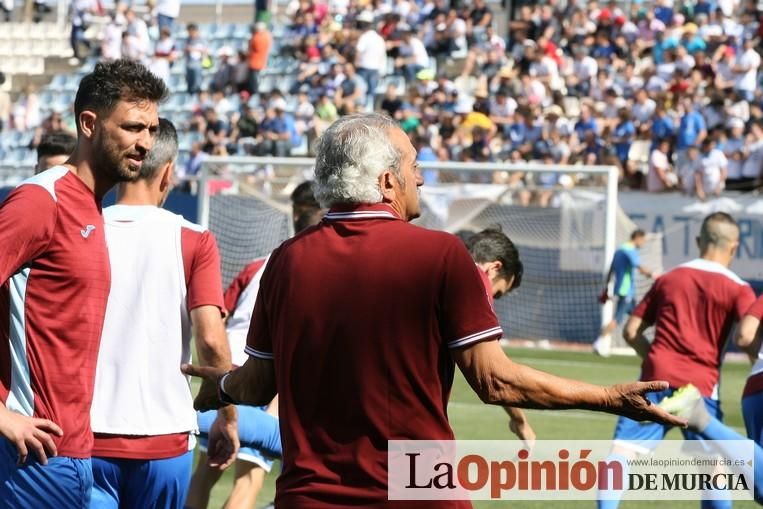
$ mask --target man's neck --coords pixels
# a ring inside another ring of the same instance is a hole
[[[96,199],[100,202],[110,189],[114,186],[116,182],[110,179],[105,178],[95,171],[90,162],[81,157],[76,153],[63,165],[78,177],[93,193]]]
[[[710,250],[701,255],[701,259],[712,262],[717,263],[727,268],[729,267],[730,261],[727,255],[718,252],[714,250]]]
[[[123,205],[160,206],[161,198],[141,181],[124,184],[119,187],[117,197],[116,204]]]

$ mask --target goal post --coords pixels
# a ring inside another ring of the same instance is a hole
[[[525,269],[522,286],[517,292],[496,302],[496,309],[508,339],[553,340],[589,343],[595,339],[602,324],[612,319],[613,304],[601,306],[597,299],[618,243],[626,240],[635,226],[618,206],[618,168],[611,166],[566,166],[535,164],[420,162],[426,183],[421,189],[422,216],[414,222],[421,226],[455,233],[461,230],[477,231],[498,224],[518,247]],[[198,181],[198,220],[215,234],[220,248],[225,286],[252,259],[266,255],[292,234],[289,194],[300,182],[312,178],[314,163],[313,158],[209,157],[202,165]],[[661,244],[657,238],[651,238],[641,255],[661,269]],[[639,280],[639,289],[642,294],[648,284]]]

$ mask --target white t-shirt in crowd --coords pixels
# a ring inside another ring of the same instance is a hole
[[[737,65],[748,69],[747,71],[739,73],[736,76],[735,88],[739,90],[755,92],[757,85],[757,73],[762,59],[755,49],[750,49],[740,54],[736,60]]]
[[[723,148],[724,155],[726,156],[728,163],[727,169],[728,167],[727,180],[736,180],[742,178],[742,168],[744,163],[744,159],[738,160],[733,159],[732,157],[734,153],[740,150],[745,146],[745,142],[744,138],[730,138],[724,143]]]
[[[748,178],[760,178],[763,171],[763,139],[754,142],[747,147],[749,152],[748,156],[745,160],[742,167],[742,176]]]
[[[659,177],[656,171],[657,168],[661,169],[666,172],[670,170],[670,166],[667,155],[658,149],[653,149],[649,158],[649,171],[647,177],[647,190],[650,192],[660,192],[666,189],[662,181]]]
[[[368,30],[362,34],[358,40],[356,48],[357,52],[356,63],[356,67],[380,71],[379,74],[385,74],[387,67],[387,61],[386,44],[383,38],[374,30]]]
[[[700,174],[702,179],[702,186],[705,193],[710,194],[714,192],[720,185],[722,189],[724,183],[721,178],[721,171],[729,165],[726,157],[723,152],[717,149],[713,149],[708,154],[700,153],[698,159],[693,163],[693,168],[695,172]]]

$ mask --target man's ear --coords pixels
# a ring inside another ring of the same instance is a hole
[[[161,192],[165,192],[173,185],[175,164],[174,161],[169,161],[164,167],[161,174],[160,179],[160,188]]]
[[[80,130],[85,137],[91,139],[94,135],[97,116],[95,112],[88,110],[86,110],[81,112],[78,119]]]
[[[397,196],[397,192],[395,186],[398,185],[398,181],[395,175],[391,171],[387,170],[382,173],[379,177],[379,187],[383,197],[383,201],[388,202],[392,202]]]
[[[492,279],[496,277],[502,268],[503,266],[502,262],[498,260],[492,261],[494,262],[489,262],[486,273],[487,273],[488,277]]]

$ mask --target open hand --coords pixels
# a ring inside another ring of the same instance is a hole
[[[672,415],[650,401],[645,397],[645,393],[665,390],[670,387],[667,382],[659,381],[637,382],[612,386],[607,389],[610,393],[607,411],[639,421],[649,421],[676,426],[687,427],[687,421]]]
[[[3,407],[0,413],[0,434],[13,444],[18,452],[17,464],[22,465],[27,461],[29,449],[35,454],[41,464],[46,465],[48,456],[53,457],[57,455],[57,449],[52,436],[63,437],[63,431],[59,426],[50,420],[25,416],[7,409]]]

